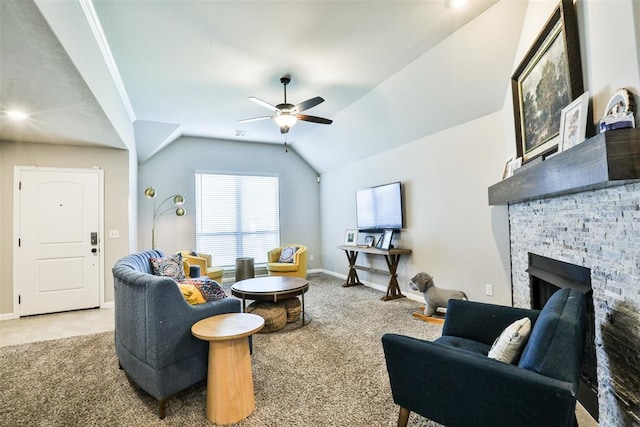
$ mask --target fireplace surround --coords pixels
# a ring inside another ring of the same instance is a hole
[[[522,169],[519,173],[488,188],[489,205],[508,205],[509,218],[512,295],[514,306],[530,308],[533,304],[528,273],[530,253],[588,268],[590,272],[594,313],[595,349],[596,353],[599,421],[602,426],[623,426],[640,425],[640,129],[622,129],[599,134],[568,150]]]
[[[590,269],[594,311],[595,348],[597,363],[597,376],[600,425],[614,426],[640,425],[640,282],[640,182],[615,187],[577,193],[565,196],[509,204],[512,288],[514,306],[532,307],[529,273],[529,252]]]

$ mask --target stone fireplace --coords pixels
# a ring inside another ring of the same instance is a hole
[[[589,269],[594,314],[595,354],[597,369],[597,388],[600,426],[623,426],[640,424],[640,182],[623,185],[562,196],[509,204],[509,211],[513,304],[517,306],[530,308],[534,305],[530,286],[532,280],[528,272],[531,253]]]

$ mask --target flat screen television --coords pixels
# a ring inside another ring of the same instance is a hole
[[[356,192],[356,206],[357,228],[361,230],[377,230],[390,229],[399,230],[403,228],[404,224],[403,219],[402,188],[400,182],[395,182],[360,190]]]

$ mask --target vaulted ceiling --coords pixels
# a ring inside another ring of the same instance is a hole
[[[0,140],[135,148],[141,163],[182,135],[282,144],[285,140],[320,173],[502,108],[526,1],[473,0],[462,10],[448,8],[444,0],[400,1],[339,1],[317,0],[298,1],[82,0],[3,0],[0,4],[0,113],[21,108],[31,115],[28,120],[17,123],[0,114]],[[238,123],[242,119],[270,114],[269,110],[247,100],[252,95],[275,105],[283,101],[283,90],[279,80],[282,75],[292,76],[286,99],[294,104],[318,95],[326,100],[307,113],[335,120],[331,126],[300,122],[283,136],[272,120]]]

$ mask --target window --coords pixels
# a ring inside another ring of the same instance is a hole
[[[255,176],[195,173],[196,214],[196,251],[212,254],[215,264],[226,267],[234,266],[237,257],[253,257],[255,264],[265,264],[267,260],[267,251],[280,246],[279,211],[279,178],[272,176]]]

